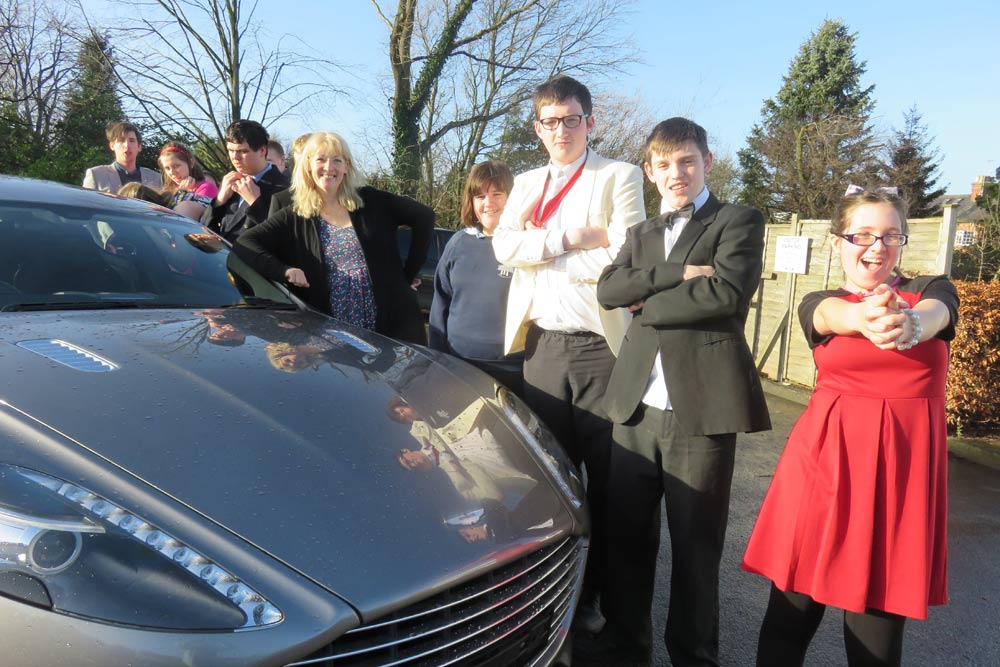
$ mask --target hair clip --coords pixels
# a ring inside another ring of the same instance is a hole
[[[844,193],[844,197],[865,192],[866,188],[850,183]],[[895,186],[880,186],[874,190],[880,192],[893,196],[899,196],[899,189]]]

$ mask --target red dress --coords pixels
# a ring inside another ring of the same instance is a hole
[[[958,306],[956,290],[943,276],[904,281],[895,289],[912,305],[922,298],[937,298],[949,307],[952,323],[935,338],[904,351],[880,350],[862,336],[819,336],[812,332],[812,314],[820,301],[833,295],[855,303],[861,298],[842,290],[812,293],[805,298],[798,314],[813,348],[818,372],[816,388],[806,409],[791,431],[744,556],[742,568],[769,577],[780,590],[807,594],[817,602],[860,613],[870,608],[919,619],[926,618],[928,606],[947,603],[946,563],[947,467],[945,392],[949,339],[953,338]]]

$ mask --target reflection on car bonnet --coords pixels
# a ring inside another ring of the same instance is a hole
[[[326,332],[330,334],[365,354],[373,355],[380,354],[380,349],[367,343],[356,336],[340,330],[328,329]]]

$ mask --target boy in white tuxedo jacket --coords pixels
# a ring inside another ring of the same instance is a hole
[[[611,444],[611,424],[601,404],[629,316],[627,309],[603,310],[596,299],[596,282],[605,266],[611,263],[623,243],[626,229],[645,218],[641,172],[637,166],[601,157],[588,149],[588,136],[594,127],[591,96],[586,87],[568,76],[558,76],[537,87],[534,97],[535,130],[549,154],[550,164],[517,176],[492,244],[499,263],[516,268],[508,297],[505,333],[505,352],[525,351],[524,388],[526,402],[541,417],[576,464],[586,466],[592,529],[584,591],[577,617],[578,625],[592,632],[600,631],[602,620],[596,606],[604,577],[604,498]]]

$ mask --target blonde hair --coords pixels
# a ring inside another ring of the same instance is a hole
[[[292,178],[292,189],[293,209],[296,214],[306,218],[312,218],[320,214],[323,204],[323,192],[315,182],[311,169],[311,159],[324,148],[329,154],[342,157],[347,162],[347,172],[337,195],[338,200],[350,213],[363,207],[363,202],[358,191],[364,184],[364,179],[356,168],[353,158],[344,139],[334,132],[316,132],[309,137],[302,151],[302,159],[295,163]]]
[[[121,186],[117,194],[122,197],[150,202],[170,209],[172,205],[172,198],[170,194],[163,192],[141,183],[137,182],[130,182]]]

